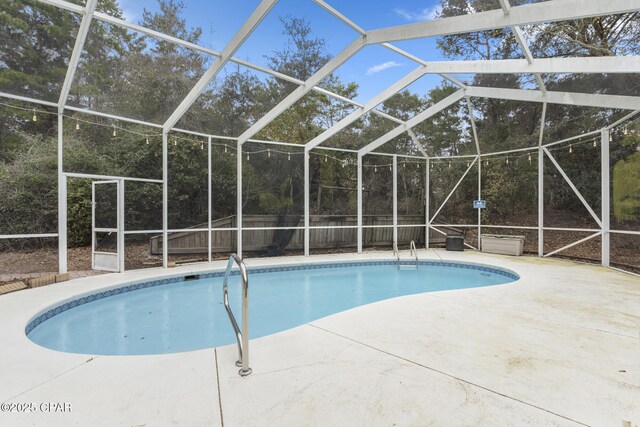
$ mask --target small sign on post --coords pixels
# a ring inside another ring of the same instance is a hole
[[[474,200],[473,205],[474,209],[482,209],[486,208],[486,200]]]

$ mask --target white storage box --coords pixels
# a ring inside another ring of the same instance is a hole
[[[499,254],[521,256],[523,251],[525,236],[498,235],[484,234],[481,237],[481,251],[483,252]]]

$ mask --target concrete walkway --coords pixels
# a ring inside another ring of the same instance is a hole
[[[81,279],[37,289],[17,292],[0,297],[0,401],[6,403],[71,403],[71,412],[0,413],[0,425],[73,426],[153,426],[176,425],[201,426],[436,426],[581,425],[608,426],[640,425],[640,278],[594,266],[530,257],[515,258],[471,252],[422,251],[419,258],[451,259],[497,265],[516,271],[522,279],[511,284],[406,296],[359,307],[284,332],[250,341],[252,375],[242,378],[237,375],[235,346],[158,356],[91,356],[62,353],[38,347],[24,336],[24,326],[37,311],[75,294],[166,272],[158,269]],[[358,255],[326,255],[312,258],[248,259],[247,265],[353,259],[390,258],[389,252]],[[170,274],[183,274],[223,267],[223,262],[170,269]]]

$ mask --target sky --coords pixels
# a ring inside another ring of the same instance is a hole
[[[314,36],[325,39],[329,53],[333,56],[343,49],[357,37],[357,33],[310,0],[280,0],[263,21],[238,51],[235,56],[263,66],[267,65],[264,56],[281,49],[285,44],[280,19],[288,16],[305,18],[310,25]],[[380,46],[367,46],[339,68],[336,72],[345,82],[355,81],[359,83],[358,102],[365,102],[416,68],[418,64],[398,54]],[[200,27],[203,31],[200,44],[219,51],[223,49],[258,4],[259,0],[184,0],[184,17],[189,27]],[[440,0],[366,0],[327,0],[326,2],[365,30],[380,28],[433,19],[439,8]],[[436,47],[436,39],[420,39],[395,43],[399,47],[425,60],[440,60],[444,59]],[[157,0],[118,0],[126,20],[136,23],[141,19],[144,9],[155,11],[159,10]],[[423,95],[431,88],[441,83],[440,76],[427,75],[408,87],[412,92]]]

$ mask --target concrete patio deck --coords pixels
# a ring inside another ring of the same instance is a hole
[[[35,403],[39,409],[32,413],[0,413],[0,426],[153,426],[176,425],[201,426],[302,426],[549,425],[640,426],[640,278],[591,265],[530,257],[507,257],[467,251],[420,250],[420,259],[449,259],[497,265],[517,272],[522,278],[510,284],[398,297],[339,313],[290,330],[250,341],[252,375],[242,378],[237,375],[235,345],[191,352],[152,356],[93,356],[62,353],[36,346],[23,333],[27,322],[40,310],[73,295],[118,283],[164,274],[185,274],[224,267],[224,262],[96,276],[0,296],[0,401],[4,403]],[[313,262],[341,259],[391,258],[389,252],[245,260],[248,265]],[[42,412],[41,403],[71,403],[71,412]]]

